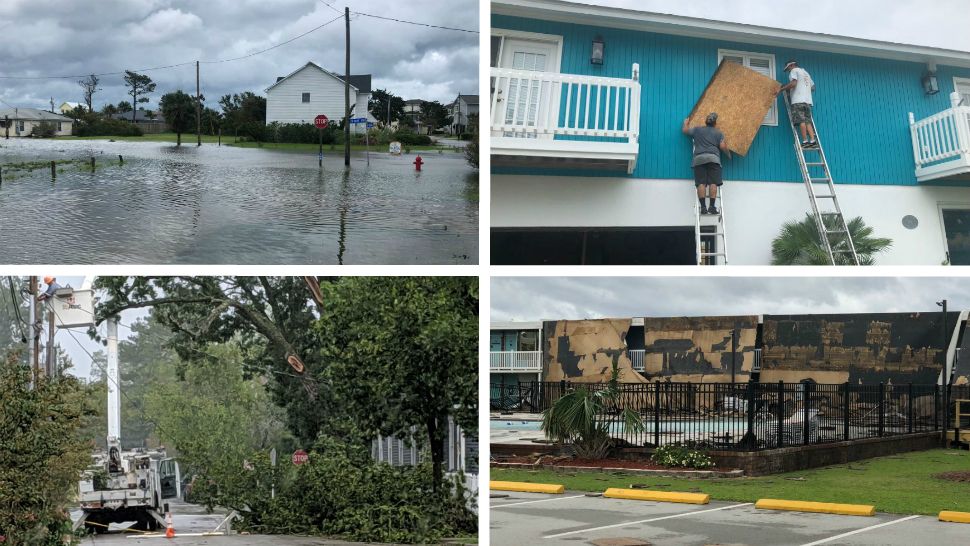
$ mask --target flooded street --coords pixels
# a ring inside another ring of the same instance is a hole
[[[170,143],[0,139],[0,165],[5,166],[0,195],[0,263],[114,264],[478,264],[478,173],[466,165],[462,154],[427,152],[420,174],[413,169],[414,154],[397,157],[372,152],[369,168],[363,153],[353,154],[350,172],[344,170],[342,151],[324,148],[324,168],[318,170],[316,154],[290,153],[193,143],[177,148]],[[7,172],[7,165],[28,161],[86,159],[94,156],[99,164],[93,174],[89,166],[69,165],[52,181],[49,168]],[[118,165],[118,154],[124,156],[124,165]]]

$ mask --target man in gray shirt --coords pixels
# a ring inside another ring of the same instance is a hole
[[[701,214],[720,214],[715,205],[718,188],[723,184],[720,156],[720,152],[728,150],[723,133],[716,127],[717,113],[710,113],[705,120],[705,127],[689,127],[689,119],[685,119],[682,126],[682,132],[693,138],[693,155],[692,164],[700,207]],[[704,198],[709,195],[710,206],[705,207]]]

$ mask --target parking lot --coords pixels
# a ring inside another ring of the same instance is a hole
[[[754,503],[713,501],[705,505],[696,505],[588,497],[584,493],[567,491],[561,495],[552,495],[496,491],[492,493],[490,513],[491,545],[531,544],[594,544],[600,546],[675,545],[907,545],[931,543],[935,546],[970,545],[970,524],[937,522],[936,517],[877,513],[872,517],[851,516],[754,509]]]

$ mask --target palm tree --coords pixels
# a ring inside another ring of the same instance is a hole
[[[572,443],[577,458],[602,459],[608,455],[613,442],[610,436],[610,422],[603,417],[606,412],[619,406],[620,394],[618,383],[619,374],[617,365],[614,361],[610,380],[605,389],[593,390],[587,385],[580,386],[560,398],[550,407],[544,411],[541,427],[547,437],[562,443]],[[624,432],[637,433],[642,432],[645,427],[642,417],[631,408],[623,408],[620,412],[620,421],[623,425]]]
[[[784,224],[779,234],[772,242],[772,265],[830,265],[830,260],[825,250],[813,216],[806,212],[806,218],[800,222],[790,221]],[[874,255],[892,246],[892,239],[873,237],[873,229],[865,224],[860,216],[850,220],[847,225],[861,265],[874,265]],[[849,253],[837,253],[835,257],[836,265],[855,265]],[[830,238],[833,250],[848,249],[847,241],[843,238]],[[826,216],[826,224],[829,231],[838,229],[836,217]]]

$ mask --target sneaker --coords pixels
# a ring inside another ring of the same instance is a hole
[[[719,210],[715,207],[712,206],[707,209],[707,213],[713,215],[717,215],[719,214]]]
[[[817,148],[818,146],[818,142],[814,140],[810,141],[805,145],[805,147],[810,148]]]
[[[704,215],[708,214],[708,211],[706,207],[700,205],[699,214]]]
[[[801,147],[804,148],[808,148],[812,147],[811,142],[807,141],[802,141],[801,143]]]

